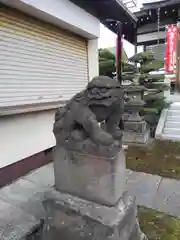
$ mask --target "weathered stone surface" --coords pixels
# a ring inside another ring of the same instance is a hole
[[[125,111],[132,112],[130,113],[135,112],[133,113],[138,112],[143,109],[143,108],[145,104],[146,103],[142,100],[143,99],[139,100],[135,98],[132,98],[130,99],[125,103],[124,108],[125,106]]]
[[[55,184],[56,189],[62,192],[70,193],[77,196],[103,204],[110,205],[115,205],[118,201],[122,194],[123,194],[126,180],[126,173],[125,156],[123,150],[120,151],[116,157],[110,158],[101,158],[99,157],[66,150],[66,149],[57,146],[55,150],[54,157]]]
[[[42,189],[42,186],[39,186],[39,185],[29,181],[25,179],[21,179],[1,189],[0,190],[0,198],[7,202],[12,204],[15,205],[19,205],[19,204],[27,202],[29,198],[30,198],[35,194]]]
[[[32,215],[33,216],[38,219],[44,219],[46,214],[45,211],[44,206],[43,208],[42,200],[37,197],[36,196],[35,194],[34,196],[28,199],[26,200],[28,201],[19,204],[18,207],[20,208],[27,213]]]
[[[162,179],[162,180],[159,187],[158,193],[154,201],[155,205],[154,204],[154,208],[162,212],[164,212],[171,215],[179,217],[180,215],[180,182],[176,180],[170,179]]]
[[[52,166],[48,164],[49,165],[46,165],[35,171],[34,171],[26,176],[24,178],[32,182],[37,182],[37,188],[39,184],[40,185],[42,189],[42,187],[48,188],[53,186],[54,184],[54,172]]]
[[[123,121],[127,121],[129,118],[131,114],[132,113],[125,112],[122,117]]]
[[[121,121],[124,108],[124,92],[118,81],[105,76],[100,76],[94,78],[87,86],[85,90],[74,96],[64,108],[59,108],[56,113],[54,127],[53,131],[56,138],[57,146],[62,146],[71,151],[77,151],[102,156],[113,156],[118,152],[122,142]]]
[[[0,201],[0,239],[3,240],[20,240],[25,239],[26,236],[30,233],[31,233],[32,229],[39,224],[39,220],[35,219],[32,215],[26,213],[22,210],[11,205],[1,200]]]
[[[125,90],[125,94],[127,94],[130,99],[135,99],[141,101],[143,99],[143,95],[146,90],[147,90],[144,86],[134,85],[131,84],[131,85],[125,87],[124,92]]]
[[[29,181],[33,182],[37,182],[37,187],[38,185],[45,188],[47,188],[52,187],[54,184],[54,173],[53,169],[51,165],[47,165],[42,167],[41,168],[36,170],[24,177],[26,179]]]
[[[127,142],[134,143],[143,143],[143,144],[147,143],[150,138],[150,130],[148,129],[145,131],[147,132],[141,133],[129,131],[124,131],[123,134],[123,141],[129,143]]]
[[[124,123],[124,131],[128,131],[132,132],[143,133],[147,131],[147,123],[144,121],[139,122],[131,121],[127,121],[125,122]]]
[[[143,121],[143,117],[141,116],[140,116],[139,112],[132,112],[129,116],[127,120],[130,122],[142,122]]]
[[[142,233],[140,229],[139,223],[140,222],[136,221],[135,226],[131,235],[130,239],[128,240],[134,240],[138,239],[143,240],[148,240],[148,238]]]
[[[90,240],[94,239],[101,240],[142,240],[146,238],[141,232],[139,228],[138,224],[136,220],[136,208],[134,199],[126,194],[124,194],[123,198],[113,207],[109,207],[97,204],[98,203],[91,202],[69,195],[60,193],[56,191],[52,191],[46,194],[47,198],[44,204],[45,208],[47,212],[47,216],[43,230],[42,235],[42,240],[54,240],[61,239],[72,240],[72,239],[76,240],[85,239]]]
[[[136,197],[136,202],[138,205],[143,206],[150,208],[155,208],[155,200],[157,196],[159,185],[161,181],[161,177],[160,176],[143,173],[135,172],[130,172],[128,176],[127,184],[126,187],[126,191],[132,196]]]
[[[123,117],[124,122],[123,141],[129,143],[139,143],[143,144],[147,143],[150,138],[150,131],[148,128],[146,121],[145,122],[143,118],[139,113],[139,108],[137,104],[136,106],[133,99],[131,104],[131,101],[128,101],[127,104],[128,114],[127,112],[124,118]],[[132,107],[131,105],[132,103]]]

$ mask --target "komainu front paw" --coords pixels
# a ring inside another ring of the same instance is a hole
[[[97,134],[96,132],[95,135],[94,139],[96,143],[101,145],[108,146],[113,144],[114,140],[111,134],[110,134],[106,132],[102,131]]]
[[[112,134],[114,139],[119,140],[121,140],[123,136],[123,134],[121,130],[117,130],[114,134]]]

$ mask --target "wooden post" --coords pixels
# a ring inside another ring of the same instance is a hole
[[[121,85],[122,83],[122,23],[120,22],[118,22],[117,27],[117,64],[116,62],[117,66],[117,79],[120,83]]]
[[[177,24],[178,30],[177,38],[176,53],[176,88],[179,93],[180,91],[180,28],[179,24]]]
[[[137,36],[138,24],[137,23],[133,25],[135,34],[134,37],[135,50],[135,54],[137,54]]]

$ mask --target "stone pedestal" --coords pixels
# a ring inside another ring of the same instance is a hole
[[[96,240],[143,240],[147,239],[141,231],[136,217],[137,211],[135,199],[124,192],[126,179],[126,173],[125,158],[123,150],[122,150],[115,156],[111,158],[102,158],[95,156],[67,150],[57,146],[54,153],[55,184],[55,188],[50,191],[45,193],[44,207],[47,213],[47,217],[41,233],[41,240]]]
[[[146,122],[141,118],[138,112],[134,112],[130,114],[129,115],[128,117],[127,114],[126,114],[124,122],[124,128],[123,141],[127,143],[138,143],[143,144],[147,143],[150,137],[150,131],[148,127]]]
[[[115,156],[111,158],[107,158],[95,156],[67,150],[65,148],[57,146],[54,153],[54,160],[55,182],[55,186],[56,190],[78,196],[88,200],[97,202],[104,205],[112,206],[116,204],[122,195],[124,191],[126,179],[126,171],[125,156],[123,150],[122,150]]]
[[[44,203],[45,208],[47,212],[47,218],[41,235],[43,240],[82,240],[80,239],[89,240],[145,240],[146,238],[140,230],[138,222],[136,218],[136,208],[134,199],[126,194],[123,195],[115,206],[109,207],[93,202],[82,199],[71,195],[63,194],[56,191],[52,191],[46,194],[46,199],[47,199]]]
[[[129,143],[145,144],[149,141],[150,137],[150,131],[148,128],[145,132],[141,133],[134,132],[130,131],[124,131],[124,135],[123,138],[124,142],[128,144]]]

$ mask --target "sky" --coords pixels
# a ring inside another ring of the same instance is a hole
[[[100,36],[99,40],[98,45],[99,48],[103,48],[114,47],[116,43],[116,34],[115,34],[108,29],[103,25],[101,23],[100,30]],[[128,57],[130,57],[134,55],[135,51],[135,49],[133,45],[125,40],[124,39],[123,46]],[[142,3],[149,2],[154,2],[155,0],[137,0],[137,8],[131,10],[133,11],[137,11],[142,7]],[[159,0],[156,0],[157,1]]]

